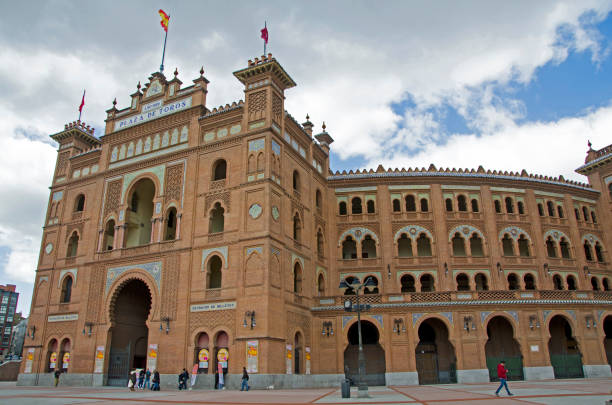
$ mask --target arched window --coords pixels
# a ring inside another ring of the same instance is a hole
[[[406,211],[409,212],[411,212],[416,211],[416,207],[415,198],[413,195],[407,195],[405,198],[406,207]]]
[[[325,296],[325,282],[323,274],[319,274],[317,282],[317,292],[318,296]]]
[[[488,288],[488,283],[486,275],[480,273],[475,276],[476,291],[486,291],[490,288]]]
[[[342,246],[342,255],[343,259],[356,259],[357,257],[356,243],[351,236],[347,236],[347,238],[343,241]]]
[[[293,190],[300,192],[300,178],[299,174],[297,170],[294,170],[293,173]]]
[[[612,184],[611,182],[608,186],[609,192],[610,197],[612,198]]]
[[[339,203],[339,215],[347,215],[347,206],[346,202],[342,201],[340,202]]]
[[[222,284],[222,271],[221,273],[222,266],[222,262],[219,256],[215,255],[210,258],[208,263],[207,280],[207,289],[216,289],[221,288]]]
[[[431,242],[425,233],[421,233],[418,238],[417,241],[417,252],[418,256],[432,256]]]
[[[422,198],[420,201],[420,206],[421,212],[428,212],[428,201],[426,198]]]
[[[376,244],[374,240],[372,239],[371,235],[366,235],[363,240],[361,246],[362,254],[362,258],[376,258]]]
[[[472,212],[476,212],[475,213],[479,212],[479,207],[478,200],[476,199],[472,199],[471,202],[471,206]]]
[[[413,257],[412,246],[412,240],[406,236],[408,235],[404,233],[403,232],[397,242],[398,246],[398,256],[401,257]]]
[[[584,221],[587,222],[589,221],[589,217],[587,208],[583,206],[582,208]]]
[[[538,212],[541,217],[545,216],[543,206],[541,203],[538,203]]]
[[[323,235],[321,229],[319,229],[317,233],[317,254],[321,256],[324,254],[324,250]]]
[[[445,201],[445,203],[446,211],[451,212],[453,211],[453,204],[451,199],[449,198],[448,197]]]
[[[379,294],[379,286],[378,288],[379,283],[377,278],[373,276],[369,276],[365,279],[370,278],[374,284],[373,286],[368,287],[364,287],[364,294]]]
[[[569,244],[565,238],[566,237],[562,237],[559,243],[562,258],[569,259],[571,258],[571,256],[569,248]]]
[[[71,294],[73,282],[73,278],[70,276],[66,276],[63,281],[62,284],[60,300],[61,303],[69,303],[71,300]]]
[[[300,218],[298,213],[296,212],[293,218],[293,239],[296,241],[301,241],[301,230],[302,228]]]
[[[462,273],[461,273],[457,275],[456,279],[457,287],[457,291],[468,291],[470,290],[469,279],[467,275]]]
[[[393,212],[401,212],[400,203],[399,199],[394,199],[392,203],[393,207]]]
[[[367,200],[366,204],[367,208],[367,213],[371,214],[375,213],[375,204],[373,200]]]
[[[209,220],[209,233],[219,233],[224,231],[224,209],[219,202],[216,202],[213,207],[214,208],[210,211]]]
[[[484,255],[483,243],[482,240],[477,233],[473,233],[472,236],[469,241],[470,243],[470,249],[472,257],[483,257]]]
[[[517,275],[513,273],[512,273],[507,276],[508,283],[508,289],[511,290],[519,290],[520,288],[519,281]]]
[[[522,201],[518,201],[517,204],[518,209],[518,213],[521,215],[525,215],[524,204]]]
[[[261,152],[257,155],[257,171],[260,172],[264,170],[265,161],[264,154],[265,153]]]
[[[587,241],[584,242],[584,247],[585,257],[587,261],[593,261],[593,259],[591,247],[590,243]]]
[[[494,208],[496,213],[501,213],[501,204],[499,200],[494,200]]]
[[[460,195],[457,197],[458,209],[460,211],[467,211],[467,204],[466,199],[464,195]]]
[[[460,235],[457,231],[452,239],[452,242],[453,256],[466,256],[465,241]]]
[[[596,224],[597,222],[596,215],[594,211],[591,211],[591,218],[593,223]]]
[[[79,239],[79,237],[76,231],[74,231],[69,239],[66,256],[69,257],[75,257],[77,254]]]
[[[607,277],[604,277],[602,281],[602,289],[605,291],[610,291],[610,285],[609,281]]]
[[[128,248],[138,246],[146,245],[151,243],[151,237],[153,228],[154,200],[156,193],[155,183],[150,178],[144,178],[137,181],[137,183],[132,187],[130,196],[131,206],[126,216],[126,224],[127,228],[125,233],[124,246]]]
[[[522,233],[519,237],[518,241],[519,255],[522,257],[529,257],[530,255],[529,244],[529,240]]]
[[[593,291],[598,291],[599,289],[599,283],[597,278],[595,277],[591,277],[591,283]]]
[[[420,277],[421,291],[422,292],[430,292],[435,291],[435,286],[433,276],[429,274],[425,274]]]
[[[321,209],[322,207],[322,195],[320,190],[318,189],[317,188],[315,195],[315,202],[316,208]]]
[[[595,254],[598,262],[604,262],[604,259],[602,250],[601,246],[599,242],[596,242],[595,245]]]
[[[553,286],[554,290],[562,290],[564,289],[563,282],[562,278],[557,274],[556,273],[553,277]]]
[[[104,233],[104,239],[103,243],[102,250],[112,250],[114,245],[115,229],[115,221],[112,219],[107,222]]]
[[[566,280],[567,284],[568,290],[576,290],[576,282],[575,278],[571,275],[568,275]]]
[[[166,223],[164,235],[164,240],[168,241],[169,240],[173,240],[176,238],[177,222],[177,216],[175,207],[171,207],[168,211],[165,220]]]
[[[302,291],[302,270],[299,264],[299,263],[296,262],[294,266],[293,283],[293,292],[299,295]]]
[[[557,213],[559,218],[564,218],[564,214],[563,207],[560,205],[558,205],[557,208]]]
[[[355,282],[359,282],[359,280],[355,277],[350,276],[345,278],[345,282],[350,286]],[[345,288],[344,295],[354,295],[356,294],[354,289],[351,287]]]
[[[547,255],[548,257],[555,258],[557,257],[556,245],[552,238],[552,237],[549,236],[546,241]]]
[[[352,214],[362,214],[362,203],[361,198],[357,197],[354,197],[351,202],[352,204]]]
[[[580,220],[580,216],[578,208],[575,208],[574,211],[575,212],[575,216],[576,220],[580,221],[578,220]]]
[[[85,198],[84,194],[79,194],[76,199],[75,202],[74,211],[77,212],[82,212],[84,209],[85,202]]]
[[[226,161],[224,159],[220,159],[215,163],[213,171],[213,181],[221,180],[226,179],[227,165]]]
[[[505,198],[505,202],[506,212],[509,213],[513,213],[513,202],[512,198],[508,197]]]
[[[546,203],[548,212],[548,216],[553,217],[555,216],[554,206],[552,202],[551,201],[547,201]]]
[[[414,292],[416,291],[415,284],[415,280],[413,276],[408,274],[406,274],[401,277],[400,281],[401,285],[401,292]]]
[[[509,236],[508,234],[504,234],[503,238],[502,239],[503,255],[506,256],[513,256],[515,255],[513,241]]]
[[[525,286],[525,290],[535,290],[536,288],[534,276],[528,273],[526,273],[523,279]]]

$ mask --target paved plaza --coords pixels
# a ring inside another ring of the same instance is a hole
[[[47,405],[70,404],[236,404],[244,405],[265,404],[404,404],[412,405],[427,404],[443,405],[448,404],[493,404],[500,405],[523,404],[587,405],[594,404],[605,404],[607,400],[612,400],[612,379],[580,379],[570,380],[510,382],[511,391],[516,395],[508,398],[504,392],[499,398],[494,395],[497,383],[477,384],[463,384],[419,386],[370,387],[370,398],[357,398],[357,390],[353,388],[350,399],[343,399],[339,389],[252,390],[248,392],[227,390],[221,391],[208,390],[188,391],[169,390],[157,392],[146,391],[130,392],[126,389],[106,387],[98,388],[68,387],[18,387],[13,383],[0,383],[0,404],[24,405],[28,404]]]

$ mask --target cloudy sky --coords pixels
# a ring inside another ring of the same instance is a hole
[[[137,83],[159,68],[163,38],[157,10],[162,7],[171,17],[165,66],[168,75],[177,67],[184,84],[195,78],[203,64],[209,81],[209,108],[241,99],[241,84],[230,74],[263,52],[259,31],[266,19],[270,35],[269,49],[299,85],[287,92],[286,109],[301,123],[308,112],[318,131],[323,120],[333,138],[332,170],[384,167],[425,167],[432,163],[439,167],[487,168],[531,172],[587,181],[572,170],[584,163],[587,139],[598,149],[609,144],[612,137],[612,81],[610,1],[527,1],[508,2],[428,1],[360,1],[256,2],[182,1],[80,2],[76,1],[14,2],[5,5],[0,16],[0,148],[3,152],[0,167],[0,284],[16,283],[21,294],[19,309],[28,313],[50,183],[56,157],[56,146],[47,136],[62,129],[65,122],[76,119],[83,89],[88,89],[83,119],[102,133],[104,113],[116,96],[120,108],[126,107]]]

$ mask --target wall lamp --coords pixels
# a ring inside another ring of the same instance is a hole
[[[503,272],[502,267],[500,262],[497,262],[496,265],[496,267],[498,271],[498,273],[502,273]]]
[[[243,320],[243,324],[242,326],[246,328],[247,327],[248,327],[250,323],[250,329],[253,329],[256,325],[255,316],[255,312],[254,310],[252,311],[247,311],[245,312],[245,316]],[[250,322],[249,323],[247,322],[247,318],[250,318]]]
[[[588,267],[588,266],[585,265],[583,269],[584,269],[585,277],[587,277],[591,276],[591,273]]]
[[[324,321],[322,324],[322,335],[327,337],[332,336],[334,335],[333,326],[332,322],[330,321]]]
[[[593,316],[589,315],[587,315],[586,318],[586,327],[590,329],[591,327],[595,328],[597,325],[597,324]]]
[[[31,326],[28,331],[26,335],[32,339],[36,338],[35,337],[36,328],[35,326]]]
[[[474,331],[476,330],[476,326],[473,320],[473,317],[471,316],[464,316],[463,321],[464,319],[464,330],[466,330],[469,334],[470,330]]]
[[[393,332],[397,333],[397,335],[400,335],[400,333],[404,332],[405,334],[406,330],[403,319],[401,318],[397,318],[393,320],[394,325],[393,328]]]
[[[536,328],[540,328],[540,324],[537,315],[530,315],[529,318],[529,327],[532,331],[533,330]]]
[[[544,263],[543,266],[545,273],[548,276],[550,276],[550,270],[548,264],[549,263]]]
[[[86,336],[91,337],[92,332],[92,328],[94,324],[93,322],[85,322],[84,329],[83,327],[82,334],[84,335],[88,335]]]
[[[448,274],[448,266],[446,262],[444,262],[444,271],[446,277]]]
[[[391,279],[391,273],[390,264],[388,264],[387,267],[387,271],[388,279]]]
[[[160,320],[160,329],[159,327],[160,332],[164,330],[163,325],[164,322],[166,325],[165,330],[166,334],[168,334],[170,330],[170,327],[169,327],[171,319],[170,318],[166,316],[167,317],[162,317]]]

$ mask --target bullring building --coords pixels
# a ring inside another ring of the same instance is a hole
[[[131,105],[118,110],[116,102],[107,111],[105,133],[98,137],[86,123],[74,121],[50,137],[59,144],[47,208],[19,384],[52,384],[52,369],[64,369],[63,385],[124,385],[129,369],[145,367],[160,370],[163,385],[175,385],[178,371],[199,364],[198,387],[211,387],[219,364],[230,386],[238,386],[243,365],[250,371],[252,385],[283,387],[337,386],[347,366],[349,374],[357,374],[357,314],[344,311],[345,301],[356,302],[355,289],[338,287],[342,281],[369,281],[370,286],[358,291],[360,300],[371,305],[361,316],[368,383],[394,385],[490,381],[497,361],[505,358],[512,378],[524,380],[575,377],[609,376],[612,353],[612,145],[587,152],[585,164],[575,170],[588,177],[588,184],[522,172],[440,168],[363,170],[331,173],[329,158],[333,139],[324,127],[318,132],[308,118],[301,124],[284,109],[285,92],[297,84],[270,53],[253,60],[232,74],[244,85],[244,99],[211,109],[206,103],[209,83],[203,72],[190,83],[156,72],[131,95]]]

